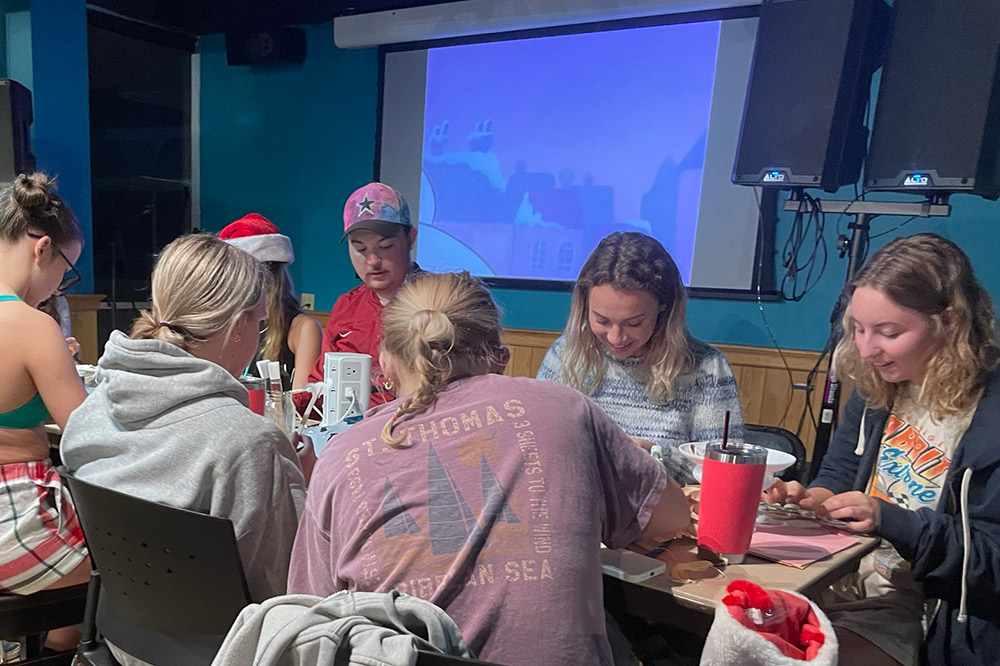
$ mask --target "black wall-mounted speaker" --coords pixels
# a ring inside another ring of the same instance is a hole
[[[830,192],[859,180],[868,138],[864,115],[870,92],[871,76],[880,64],[890,10],[883,0],[763,0],[740,137],[732,178],[735,184],[787,187],[820,187]]]
[[[300,28],[288,27],[280,27],[264,30],[226,34],[225,39],[227,58],[227,64],[231,66],[246,65],[281,64],[301,64],[306,56],[306,39],[304,31]]]
[[[35,158],[30,149],[30,126],[33,120],[31,93],[22,85],[10,79],[0,79],[0,182],[11,182],[17,174],[35,171]]]
[[[883,70],[865,176],[865,189],[935,192],[967,192],[994,199],[1000,196],[1000,19],[1000,0],[896,0],[890,40]]]

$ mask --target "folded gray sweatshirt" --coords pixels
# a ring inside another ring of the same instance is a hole
[[[248,395],[238,380],[217,364],[194,357],[174,345],[156,340],[133,340],[115,330],[98,365],[96,389],[69,417],[61,444],[61,456],[67,468],[83,480],[141,498],[232,520],[252,598],[259,601],[284,593],[291,550],[305,496],[305,484],[296,453],[288,439],[275,425],[248,410]]]
[[[410,666],[416,662],[418,649],[468,658],[475,657],[465,643],[456,624],[444,611],[428,601],[395,592],[383,593],[341,591],[325,599],[310,595],[287,595],[246,607],[235,621],[211,666],[314,666],[321,664],[348,663],[352,666]]]

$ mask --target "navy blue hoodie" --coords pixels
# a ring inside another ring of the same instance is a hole
[[[879,499],[881,520],[877,533],[891,543],[903,558],[911,563],[913,578],[922,584],[925,593],[933,602],[928,634],[921,650],[921,663],[939,665],[1000,664],[1000,370],[990,373],[973,419],[955,451],[937,509],[910,510]],[[855,393],[849,400],[819,474],[810,487],[823,487],[835,493],[867,489],[876,460],[888,415],[885,409],[865,409],[864,400]],[[864,423],[863,451],[858,455],[859,430]],[[969,532],[967,545],[963,530],[963,508],[966,514]],[[967,486],[964,502],[962,493],[963,477]],[[968,618],[959,619],[963,609]],[[968,558],[963,577],[963,561]],[[961,608],[964,593],[965,609]]]

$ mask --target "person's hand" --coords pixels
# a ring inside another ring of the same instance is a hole
[[[633,441],[635,442],[645,450],[648,452],[650,452],[655,443],[647,439],[636,437],[632,437]]]
[[[71,356],[78,360],[78,356],[82,351],[82,346],[75,337],[67,337],[65,340],[69,350]]]
[[[292,439],[292,443],[296,450],[300,464],[306,483],[310,481],[312,472],[317,460],[312,439],[308,436],[304,435],[299,432],[294,432]]]
[[[813,507],[805,505],[811,503],[808,490],[797,481],[786,482],[776,477],[773,482],[763,493],[763,501],[769,504],[795,504],[801,506],[805,509],[810,509]]]
[[[824,501],[816,510],[817,515],[822,517],[845,522],[848,528],[854,531],[867,533],[875,531],[880,523],[880,506],[876,499],[862,492],[852,491],[835,495]]]

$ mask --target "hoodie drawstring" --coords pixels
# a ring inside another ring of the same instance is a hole
[[[972,475],[972,468],[966,468],[963,474],[960,491],[960,509],[962,521],[963,539],[963,556],[961,580],[961,591],[959,611],[956,620],[961,623],[965,623],[967,618],[966,608],[967,604],[967,582],[968,564],[970,556],[971,540],[971,535],[968,512],[968,491]]]
[[[867,405],[863,410],[860,425],[855,452],[854,450],[855,455],[860,456],[864,453],[865,441],[865,419],[867,411]]]

